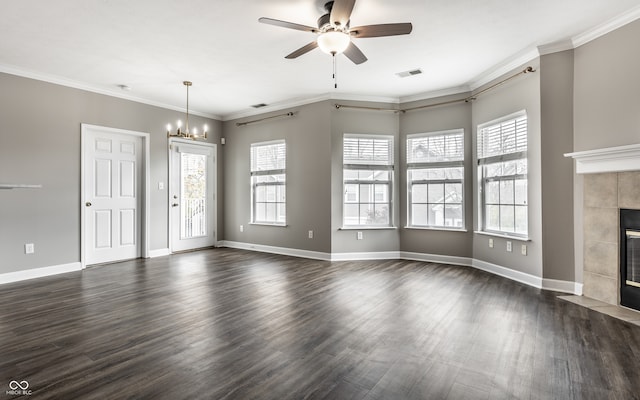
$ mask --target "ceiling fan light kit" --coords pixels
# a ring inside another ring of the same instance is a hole
[[[318,46],[325,53],[334,55],[343,53],[347,48],[351,42],[350,37],[348,34],[338,30],[334,31],[330,31],[320,34],[317,39]]]

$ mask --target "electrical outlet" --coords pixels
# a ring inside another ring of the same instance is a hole
[[[359,231],[357,233],[357,240],[363,240],[363,232]]]
[[[524,256],[528,255],[527,254],[527,245],[525,244],[524,243],[521,247],[521,254]]]
[[[309,230],[308,233],[308,237],[309,239],[313,239],[314,232],[312,231],[314,230]]]
[[[35,252],[35,248],[33,243],[28,243],[24,245],[25,249],[25,254],[32,254]]]
[[[494,246],[494,240],[491,238],[489,238],[488,244],[489,248],[493,248]]]
[[[508,252],[512,252],[512,243],[511,241],[507,241],[506,244],[506,251]]]
[[[244,230],[244,226],[242,225],[241,224],[239,228],[240,232],[243,232]]]
[[[164,190],[164,182],[158,182],[158,190]]]

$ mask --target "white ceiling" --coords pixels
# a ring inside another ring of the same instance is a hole
[[[257,23],[262,16],[313,26],[320,15],[321,0],[34,0],[0,2],[0,71],[31,77],[177,109],[185,108],[186,93],[182,81],[191,79],[190,111],[226,120],[247,113],[253,104],[266,103],[273,106],[321,97],[375,99],[393,101],[430,97],[428,93],[467,89],[502,65],[543,45],[566,41],[613,25],[612,21],[629,21],[640,16],[640,0],[358,0],[352,13],[351,26],[398,22],[412,22],[414,31],[408,36],[353,39],[369,60],[356,66],[342,55],[338,56],[338,90],[333,89],[331,57],[317,49],[294,60],[283,59],[292,51],[314,40],[315,34]],[[395,73],[421,68],[424,74],[400,79]],[[128,85],[132,90],[123,92],[117,85]]]

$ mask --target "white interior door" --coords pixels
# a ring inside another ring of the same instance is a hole
[[[84,213],[84,248],[85,264],[93,264],[141,257],[141,220],[142,144],[142,137],[110,132],[106,127],[103,131],[98,127],[89,127],[83,131]]]
[[[174,252],[214,246],[216,242],[215,233],[215,145],[202,143],[189,142],[173,139],[170,143],[170,188],[169,192],[171,250]]]

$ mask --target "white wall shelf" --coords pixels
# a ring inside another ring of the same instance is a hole
[[[42,188],[42,185],[26,184],[4,184],[0,183],[0,190],[5,189],[37,189]]]

